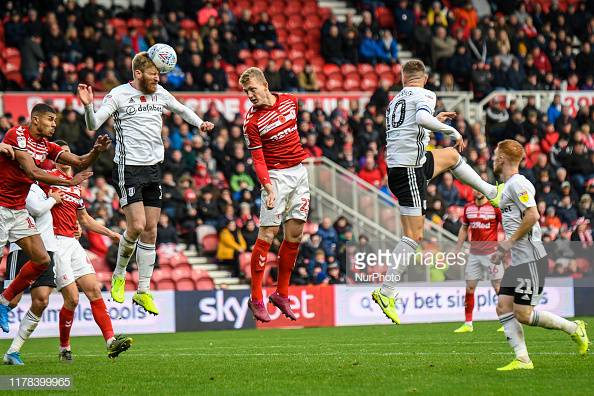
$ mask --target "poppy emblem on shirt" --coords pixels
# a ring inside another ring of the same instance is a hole
[[[286,122],[286,117],[284,115],[280,115],[278,119],[278,120],[281,124]]]
[[[140,96],[140,100],[142,103],[146,103],[147,101],[146,97],[144,96]]]

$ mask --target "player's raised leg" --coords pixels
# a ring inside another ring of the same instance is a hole
[[[431,180],[444,172],[448,170],[460,181],[485,195],[494,207],[498,207],[498,201],[504,186],[504,184],[492,185],[485,181],[476,172],[464,159],[456,149],[452,147],[447,148],[431,150],[434,158],[434,171]]]
[[[132,338],[122,335],[114,335],[113,326],[101,293],[100,285],[95,274],[87,274],[77,279],[76,283],[82,290],[90,302],[93,318],[100,329],[105,340],[109,358],[115,358],[120,354],[130,348],[132,342]]]
[[[161,207],[147,206],[145,202],[144,213],[145,211],[145,227],[141,234],[137,243],[136,258],[139,274],[138,290],[133,297],[133,302],[141,306],[148,312],[155,315],[160,314],[150,291],[150,283],[153,272],[156,259],[156,249],[157,225],[161,210]]]

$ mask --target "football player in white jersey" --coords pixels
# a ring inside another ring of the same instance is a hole
[[[448,170],[461,181],[479,191],[496,204],[499,188],[484,181],[463,159],[459,153],[464,149],[463,136],[455,129],[443,122],[456,116],[454,112],[443,112],[434,117],[436,94],[424,88],[428,78],[422,61],[414,59],[409,61],[403,66],[402,73],[403,89],[393,98],[388,107],[386,115],[386,159],[389,170],[388,177],[389,189],[399,200],[403,236],[395,248],[393,257],[399,257],[398,263],[392,263],[384,277],[382,286],[372,292],[372,297],[387,317],[397,324],[401,323],[395,305],[396,286],[409,263],[409,259],[414,255],[423,236],[426,205],[426,189],[428,181]],[[444,133],[450,136],[455,143],[454,147],[426,151],[431,131]]]
[[[33,218],[36,226],[41,235],[44,245],[50,256],[50,264],[35,282],[30,286],[31,294],[31,306],[22,319],[17,333],[3,359],[3,363],[7,365],[24,365],[20,353],[21,348],[36,328],[49,301],[49,297],[52,291],[56,287],[54,263],[54,253],[57,249],[57,241],[54,234],[53,221],[51,210],[54,205],[61,203],[63,193],[59,191],[49,191],[47,195],[35,182],[31,187],[26,199],[26,209]],[[7,260],[7,278],[4,283],[6,288],[29,259],[16,243],[11,243]],[[23,293],[21,292],[11,300],[9,305],[12,309],[17,306],[21,299]]]
[[[521,369],[533,369],[533,364],[529,357],[525,342],[522,324],[565,331],[578,346],[579,355],[587,355],[589,344],[584,321],[569,321],[553,313],[534,309],[538,303],[543,291],[548,264],[546,252],[541,239],[540,217],[535,200],[535,189],[531,182],[519,173],[519,165],[525,155],[522,145],[513,139],[499,142],[495,152],[493,167],[495,174],[501,176],[505,184],[499,201],[506,240],[499,244],[500,256],[506,251],[511,251],[511,265],[505,272],[499,292],[497,311],[499,320],[503,326],[508,341],[515,353],[515,359],[507,365],[496,369],[502,371]]]
[[[136,257],[139,269],[138,291],[133,298],[133,302],[145,308],[147,312],[157,315],[158,310],[150,293],[150,282],[156,257],[155,247],[158,221],[160,214],[162,197],[161,184],[161,165],[164,159],[164,147],[161,136],[162,128],[162,113],[167,110],[180,114],[185,121],[203,131],[211,131],[214,127],[213,123],[203,121],[190,109],[176,100],[169,92],[159,85],[159,73],[156,66],[148,57],[146,52],[140,52],[134,57],[132,65],[134,80],[115,88],[104,98],[101,108],[95,113],[93,107],[93,94],[90,86],[79,84],[78,89],[79,98],[85,106],[85,117],[88,128],[94,130],[100,127],[109,117],[113,117],[116,136],[116,151],[113,178],[127,222],[127,228],[119,244],[117,265],[113,275],[111,293],[113,299],[120,303],[124,303],[125,279],[125,272],[130,258],[136,248]]]

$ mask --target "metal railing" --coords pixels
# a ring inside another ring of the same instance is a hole
[[[392,250],[398,242],[402,234],[398,202],[388,193],[382,191],[360,178],[356,175],[325,157],[307,159],[304,163],[308,171],[311,195],[311,222],[320,223],[324,217],[330,217],[333,221],[340,216],[345,216],[352,226],[355,239],[364,234],[375,249],[387,249]],[[425,220],[424,239],[439,243],[442,250],[451,250],[456,242],[457,237],[433,222]],[[405,279],[412,281],[430,281],[430,268],[425,266],[424,270],[416,271],[409,271]],[[459,270],[453,269],[447,274],[450,279],[458,279],[462,274]]]

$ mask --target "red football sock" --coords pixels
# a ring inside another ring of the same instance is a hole
[[[28,260],[21,269],[16,277],[12,281],[2,294],[6,300],[10,301],[17,295],[23,291],[33,283],[35,282],[40,275],[44,272],[47,267],[33,262]]]
[[[74,311],[68,309],[62,306],[59,316],[59,326],[60,342],[60,346],[64,348],[70,346],[70,334],[73,322]]]
[[[261,239],[257,239],[252,251],[251,260],[251,297],[253,301],[262,301],[263,299],[262,284],[266,262],[268,252],[270,248],[270,244]]]
[[[467,292],[465,296],[465,315],[466,319],[465,320],[470,323],[473,319],[473,312],[475,300],[474,299],[474,293],[469,293]]]
[[[283,240],[278,254],[279,266],[279,271],[277,287],[277,292],[283,297],[287,298],[291,274],[294,267],[300,244],[299,242],[291,242]]]
[[[90,302],[91,306],[92,314],[96,323],[100,328],[104,338],[106,341],[113,337],[114,335],[111,319],[108,314],[106,306],[102,297],[98,299]]]

